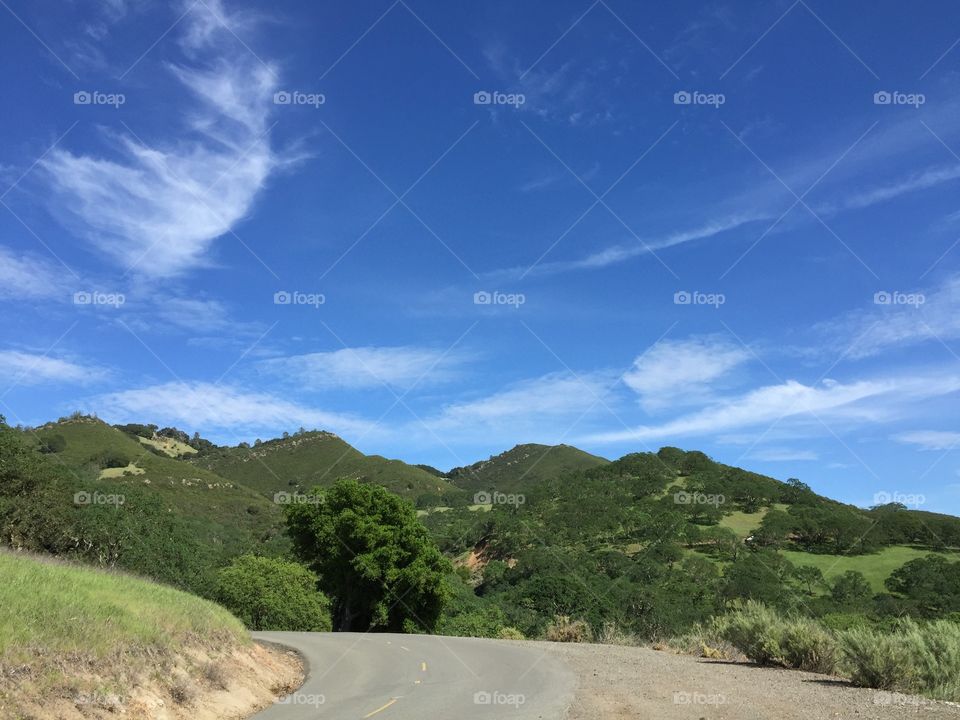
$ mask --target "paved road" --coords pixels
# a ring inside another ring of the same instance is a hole
[[[315,720],[320,717],[341,720],[418,720],[454,718],[461,720],[559,720],[572,698],[575,678],[562,662],[532,645],[504,641],[433,636],[387,634],[264,632],[252,634],[255,639],[277,643],[298,650],[308,662],[306,682],[298,691],[253,717],[257,720]]]

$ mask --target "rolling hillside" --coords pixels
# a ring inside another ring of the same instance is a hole
[[[231,690],[241,690],[240,709],[250,712],[276,699],[270,688],[297,681],[298,667],[254,645],[242,624],[224,608],[181,591],[127,575],[87,568],[0,550],[0,666],[10,671],[0,674],[0,717],[43,720],[111,717],[115,715],[160,717],[150,709],[163,708],[165,719],[211,717],[206,706],[221,703]]]
[[[552,446],[536,444],[522,444],[487,460],[451,470],[447,476],[453,484],[471,493],[481,490],[493,490],[506,493],[517,493],[548,479],[553,479],[607,464],[608,460],[567,445]]]
[[[254,539],[261,542],[280,535],[281,513],[275,504],[241,483],[171,456],[161,444],[149,445],[97,419],[83,417],[42,425],[29,439],[59,435],[66,441],[63,450],[49,454],[75,478],[95,482],[98,487],[119,493],[134,488],[158,498],[168,510],[189,524],[197,539],[214,547],[223,547],[231,554],[250,548]]]
[[[377,483],[398,494],[413,499],[422,494],[441,495],[455,491],[448,481],[416,466],[378,456],[366,456],[333,433],[312,430],[286,438],[267,441],[255,446],[221,448],[189,460],[194,467],[206,469],[272,498],[275,493],[307,490],[316,485],[329,485],[342,476],[368,482]]]

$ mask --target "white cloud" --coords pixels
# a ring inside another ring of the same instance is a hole
[[[222,329],[232,325],[229,319],[227,309],[220,301],[178,297],[173,297],[157,300],[156,314],[160,319],[182,328],[196,332],[210,332]]]
[[[62,273],[57,271],[50,263],[27,254],[16,254],[11,250],[0,245],[0,298],[18,300],[51,298],[59,296],[66,298],[68,293],[62,286]]]
[[[291,402],[267,393],[255,392],[203,382],[171,382],[143,388],[132,389],[101,395],[90,400],[88,404],[97,414],[114,422],[153,422],[177,425],[200,429],[228,430],[238,432],[261,429],[273,432],[297,426],[329,430],[341,434],[363,433],[371,429],[372,423],[352,416],[317,409]]]
[[[854,194],[837,204],[828,204],[820,206],[818,212],[830,213],[842,209],[860,209],[884,202],[908,193],[930,188],[960,178],[960,165],[929,169],[893,183],[880,186]]]
[[[607,393],[611,379],[608,374],[598,373],[576,376],[566,371],[522,381],[494,394],[479,399],[447,405],[438,415],[426,421],[430,427],[439,430],[464,430],[474,433],[484,428],[497,428],[509,430],[517,428],[542,430],[544,422],[575,421],[594,408],[604,409],[598,398],[603,399]]]
[[[894,440],[902,443],[916,445],[922,450],[949,450],[960,445],[960,432],[927,430],[919,430],[904,432],[893,436]]]
[[[925,302],[918,307],[907,305],[886,305],[864,311],[857,311],[820,326],[820,330],[833,337],[833,342],[851,358],[860,358],[872,356],[890,348],[911,346],[930,340],[945,341],[960,338],[960,275],[954,275],[946,280],[937,288],[924,294]],[[917,292],[910,288],[901,288],[899,292],[910,293]],[[888,292],[896,288],[883,288]]]
[[[385,385],[403,388],[449,380],[454,374],[454,366],[463,361],[460,356],[434,349],[411,347],[356,347],[327,352],[319,352],[267,360],[260,363],[260,368],[270,374],[275,375],[310,389],[346,388],[379,388]]]
[[[620,431],[601,433],[585,438],[586,442],[608,443],[656,440],[686,436],[712,436],[738,429],[767,424],[784,419],[842,420],[847,427],[851,422],[864,421],[879,422],[890,418],[895,409],[910,401],[951,394],[960,390],[960,376],[941,375],[883,378],[875,380],[865,380],[844,384],[829,380],[818,386],[808,386],[794,380],[759,388],[737,397],[729,398],[703,409],[655,426],[639,426]]]
[[[215,239],[231,230],[250,210],[258,192],[281,161],[270,148],[269,121],[276,76],[238,43],[229,30],[212,16],[216,13],[229,24],[233,18],[224,14],[219,2],[193,4],[184,21],[187,30],[185,46],[206,58],[202,68],[170,65],[169,70],[187,87],[196,103],[190,118],[191,135],[146,146],[132,136],[112,137],[117,159],[78,154],[57,147],[42,161],[57,208],[63,207],[84,237],[124,267],[136,265],[138,272],[157,277],[170,277],[208,263],[208,254]]]
[[[701,402],[709,398],[711,384],[728,374],[732,370],[750,359],[751,355],[747,349],[716,338],[696,338],[680,341],[661,341],[644,354],[637,358],[632,369],[622,377],[625,384],[640,395],[643,406],[649,410],[696,401]]]
[[[54,357],[18,351],[0,351],[0,375],[4,376],[7,382],[25,386],[52,383],[87,384],[101,379],[107,374],[103,369],[91,366],[87,366]]]

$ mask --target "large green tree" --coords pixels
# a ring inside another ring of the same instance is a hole
[[[320,586],[334,601],[333,626],[338,631],[375,629],[389,631],[431,630],[436,623],[448,594],[444,579],[450,568],[410,503],[391,493],[381,486],[340,479],[329,489],[315,488],[299,502],[287,506],[287,527],[296,552],[320,577]]]

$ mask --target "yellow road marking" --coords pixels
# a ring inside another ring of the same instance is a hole
[[[364,720],[371,717],[376,714],[388,708],[397,702],[398,698],[393,698],[385,704],[379,708],[371,712],[364,716]]]
[[[421,665],[421,670],[422,672],[426,672],[427,668],[427,666],[426,662],[422,662]]]

